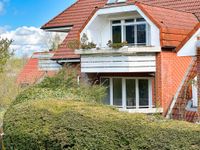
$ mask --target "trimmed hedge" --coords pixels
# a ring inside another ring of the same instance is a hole
[[[153,116],[149,116],[138,114],[133,114],[123,113],[109,107],[91,103],[73,101],[55,100],[35,100],[14,105],[9,109],[5,115],[4,122],[4,130],[5,134],[4,139],[5,148],[9,150],[13,149],[18,150],[26,150],[47,149],[51,150],[74,149],[86,149],[113,150],[117,149],[150,150],[172,150],[176,149],[181,150],[196,150],[200,149],[200,126],[184,122],[173,121],[169,121],[162,119],[158,119]]]

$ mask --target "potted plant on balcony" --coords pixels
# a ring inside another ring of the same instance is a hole
[[[129,44],[125,41],[121,43],[113,43],[110,39],[107,44],[110,48],[117,49],[123,48],[123,47],[128,45]]]

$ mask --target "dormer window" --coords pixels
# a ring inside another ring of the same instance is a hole
[[[112,21],[112,39],[113,43],[120,43],[125,41],[130,45],[147,45],[148,37],[147,33],[148,29],[148,26],[145,20],[146,19],[141,18],[138,18],[134,19],[130,19],[120,20],[116,20]]]
[[[107,3],[107,4],[120,3],[126,2],[128,0],[108,0]]]

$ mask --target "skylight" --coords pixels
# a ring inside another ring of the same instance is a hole
[[[119,3],[126,2],[128,0],[108,0],[107,4]]]

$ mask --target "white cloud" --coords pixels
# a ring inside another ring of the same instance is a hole
[[[24,27],[20,27],[15,30],[10,31],[6,31],[6,28],[0,27],[0,37],[2,38],[6,38],[14,40],[11,46],[11,49],[15,51],[15,56],[20,57],[27,56],[31,56],[33,52],[46,51],[50,48],[50,42],[55,35],[57,33],[49,33],[42,30],[38,28],[34,27],[30,27],[22,26]],[[67,35],[65,34],[61,34],[60,32],[59,36],[60,34],[61,39],[65,39],[63,38]]]

